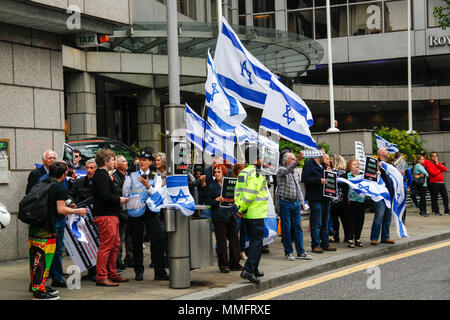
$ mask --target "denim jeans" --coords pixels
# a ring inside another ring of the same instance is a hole
[[[320,247],[323,248],[327,248],[329,245],[328,230],[329,202],[312,201],[310,204],[310,219],[311,239],[311,243],[312,249]]]
[[[291,236],[291,228],[295,229],[294,230],[295,239],[295,245],[298,256],[299,255],[305,252],[303,245],[303,232],[301,226],[301,213],[300,209],[301,207],[299,201],[287,201],[279,199],[279,205],[280,209],[279,211],[279,215],[281,219],[281,224],[282,236],[284,251],[285,255],[293,253],[292,241]]]
[[[264,219],[243,219],[249,239],[248,258],[245,264],[244,269],[248,272],[254,274],[258,271],[258,268],[261,256],[261,251],[263,246],[264,232]]]
[[[63,282],[63,275],[62,256],[64,248],[64,233],[66,221],[64,217],[60,217],[55,223],[56,227],[56,245],[55,254],[51,265],[50,272],[50,276],[54,281]]]
[[[380,228],[381,230],[381,241],[385,240],[390,239],[389,230],[391,222],[391,209],[387,208],[384,201],[382,200],[375,203],[375,212],[374,219],[372,225],[370,239],[372,241],[378,241],[380,234]]]

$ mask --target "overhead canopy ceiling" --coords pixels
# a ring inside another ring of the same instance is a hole
[[[324,50],[319,43],[309,38],[296,34],[272,29],[264,28],[232,25],[232,27],[247,49],[268,68],[274,73],[290,77],[297,77],[304,73],[307,69],[315,66],[323,58]],[[135,24],[131,27],[116,27],[114,34],[110,37],[111,41],[109,45],[110,50],[125,52],[167,55],[167,22],[142,22]],[[217,24],[190,22],[178,23],[179,31],[179,56],[185,56],[206,58],[208,49],[214,54],[217,38]]]

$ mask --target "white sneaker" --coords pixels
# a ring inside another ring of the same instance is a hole
[[[290,254],[286,254],[285,259],[289,261],[295,261],[295,258],[291,252]]]
[[[312,256],[306,253],[306,252],[304,253],[303,253],[299,255],[297,255],[297,258],[300,259],[307,260],[311,260],[312,258]]]

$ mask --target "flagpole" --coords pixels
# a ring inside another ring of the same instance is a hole
[[[329,81],[329,89],[330,111],[330,128],[326,132],[337,132],[340,130],[335,127],[335,119],[334,100],[333,77],[332,57],[331,34],[330,4],[330,0],[326,0],[326,8],[327,30],[328,53],[328,59]]]
[[[222,15],[223,17],[222,10],[222,0],[217,0],[217,17],[218,29],[218,33],[222,32],[221,31],[222,21]]]
[[[409,134],[414,133],[413,129],[412,114],[412,91],[411,87],[412,83],[411,66],[411,1],[409,0],[407,2],[408,27],[407,36],[408,54],[407,61],[408,67],[407,65],[408,71],[408,129],[407,133]]]

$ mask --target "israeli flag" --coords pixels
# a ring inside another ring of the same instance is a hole
[[[377,202],[383,200],[388,208],[391,208],[391,201],[390,197],[389,192],[386,187],[384,182],[379,175],[376,184],[374,181],[364,180],[363,175],[359,175],[350,179],[340,178],[337,179],[338,183],[340,182],[348,184],[356,193],[362,196],[366,196],[370,197],[373,201]]]
[[[195,210],[195,202],[189,191],[188,184],[188,179],[187,175],[175,175],[166,177],[166,187],[161,188],[147,199],[147,205],[152,212],[159,212],[163,208],[173,208],[178,209],[186,216],[191,216]]]
[[[213,154],[221,157],[225,160],[234,165],[237,162],[234,156],[234,149],[236,138],[235,134],[226,132],[216,128],[214,129],[206,122],[205,141],[205,146],[204,151],[211,155]]]
[[[225,131],[232,131],[239,125],[240,125],[247,115],[245,110],[242,106],[241,103],[227,93],[218,79],[213,60],[208,49],[207,66],[208,71],[207,76],[207,80],[205,84],[206,95],[205,104],[209,107],[208,114],[208,122],[214,126],[212,127],[218,127]]]
[[[311,135],[309,127],[313,125],[313,118],[309,109],[302,99],[276,79],[272,79],[270,86],[270,90],[265,105],[261,119],[260,126],[268,131],[275,133],[290,141],[304,146],[308,148],[312,148],[317,149],[317,145]]]
[[[274,205],[272,197],[270,192],[269,191],[268,204],[268,209],[267,216],[264,220],[264,232],[263,245],[267,245],[271,243],[275,242],[276,239],[278,235],[277,233],[278,231],[278,223],[277,219]],[[248,248],[249,246],[249,238],[246,234],[245,243],[245,247]],[[242,219],[240,223],[243,223]]]
[[[257,107],[263,109],[269,88],[271,77],[277,77],[259,61],[245,48],[240,40],[228,23],[225,18],[222,18],[222,24],[221,31],[218,37],[214,58],[218,78],[228,93],[240,101],[251,106]]]
[[[240,126],[236,127],[235,132],[238,143],[240,145],[244,144],[245,142],[252,143],[257,143],[259,134],[254,130],[242,124]]]
[[[70,229],[74,237],[80,242],[88,243],[85,233],[81,230],[86,227],[85,226],[85,222],[83,217],[78,215],[72,214],[67,217],[67,218]]]
[[[389,152],[391,154],[395,154],[393,153],[399,152],[399,150],[396,144],[393,144],[378,135],[376,135],[376,141],[377,147],[378,149],[382,148],[386,148]]]
[[[202,151],[203,151],[204,130],[205,126],[205,122],[193,109],[189,107],[186,102],[186,137],[191,143]]]
[[[399,237],[408,237],[407,231],[402,221],[403,216],[405,212],[406,206],[406,202],[405,189],[403,183],[403,177],[399,170],[393,166],[383,161],[382,160],[381,165],[393,183],[394,191],[394,199],[391,199],[392,205],[391,207],[392,217],[396,226],[396,230]]]

